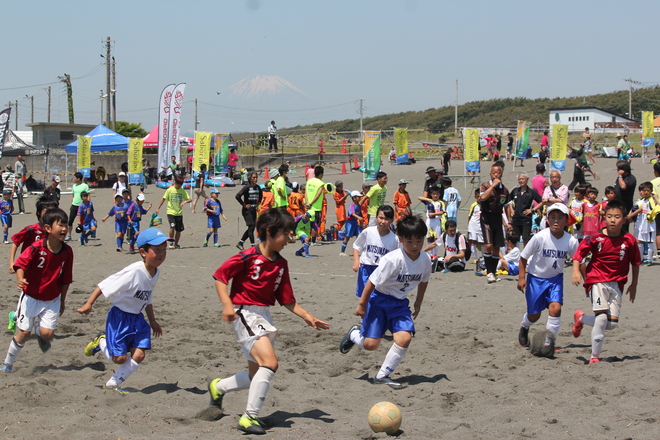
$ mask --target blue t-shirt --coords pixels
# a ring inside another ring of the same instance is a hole
[[[86,202],[82,202],[78,207],[77,216],[83,216],[83,224],[87,224],[91,223],[94,219],[94,210],[93,203],[90,201]]]
[[[120,205],[113,205],[113,206],[108,213],[109,216],[114,216],[117,222],[128,223],[128,219],[126,214],[127,208],[128,210],[128,205],[124,203]]]
[[[142,216],[148,212],[144,207],[139,205],[135,202],[132,202],[130,206],[127,210],[126,214],[130,222],[140,222]]]
[[[216,201],[212,199],[208,199],[207,204],[206,202],[205,208],[209,210],[212,210],[214,212],[206,211],[208,216],[218,216],[223,212],[220,201]]]
[[[1,200],[0,201],[0,214],[5,215],[11,215],[14,209],[12,201],[7,201],[3,199]]]

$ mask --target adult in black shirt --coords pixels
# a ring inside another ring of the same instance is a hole
[[[433,186],[437,186],[442,190],[441,180],[443,176],[443,173],[438,171],[435,167],[429,166],[426,170],[428,177],[425,182],[423,190],[423,197],[430,198],[429,188]],[[441,191],[440,200],[442,200],[443,196],[443,191]]]
[[[481,210],[480,222],[485,246],[484,258],[487,271],[488,283],[499,281],[495,275],[500,256],[500,250],[505,244],[503,229],[503,208],[510,200],[510,195],[508,189],[502,184],[501,180],[503,172],[502,166],[496,163],[491,166],[490,175],[490,181],[483,183],[480,188],[480,198],[479,198]]]
[[[258,175],[255,171],[248,176],[248,183],[237,193],[235,197],[238,203],[242,205],[242,214],[246,224],[247,228],[242,237],[236,246],[240,250],[244,250],[243,243],[249,238],[251,244],[255,244],[254,232],[256,221],[257,208],[259,207],[262,197],[262,191],[260,187],[257,183]]]
[[[509,207],[508,214],[512,231],[523,238],[525,246],[531,237],[532,215],[532,210],[533,202],[541,203],[542,198],[535,190],[528,186],[529,176],[525,173],[518,173],[518,180],[519,187],[514,188],[511,192],[511,197],[512,203]]]
[[[616,165],[618,171],[618,175],[614,186],[615,190],[616,198],[623,202],[629,214],[634,203],[635,192],[637,189],[637,185],[635,176],[631,174],[630,163],[626,160],[619,160]],[[629,226],[628,228],[629,222],[623,225],[623,231],[628,232]]]

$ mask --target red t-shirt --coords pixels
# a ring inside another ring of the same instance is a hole
[[[230,297],[234,305],[274,306],[276,300],[281,305],[290,304],[296,302],[290,280],[287,260],[279,255],[274,261],[270,261],[260,253],[258,246],[252,246],[225,261],[216,271],[213,276],[217,280],[228,285],[231,279]]]
[[[11,237],[12,241],[17,247],[22,247],[19,252],[22,252],[29,246],[44,237],[45,234],[39,222],[32,225],[27,226],[15,234]]]
[[[628,232],[616,237],[610,237],[600,232],[582,240],[572,260],[582,260],[591,252],[591,260],[586,269],[586,279],[583,285],[588,292],[594,283],[618,282],[621,290],[627,281],[629,270],[629,265],[641,265],[641,260],[636,238]]]
[[[596,203],[590,207],[589,202],[585,202],[582,204],[583,226],[583,235],[588,236],[593,235],[601,231],[603,228],[599,229],[600,223],[600,204]]]
[[[13,265],[14,270],[23,269],[25,273],[25,278],[28,283],[23,290],[26,294],[35,299],[43,301],[50,301],[60,296],[63,286],[72,283],[73,251],[66,243],[62,243],[62,248],[57,254],[53,254],[46,246],[44,238],[26,248]]]

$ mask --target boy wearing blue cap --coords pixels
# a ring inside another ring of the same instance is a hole
[[[146,350],[151,349],[151,332],[156,337],[162,336],[162,330],[155,318],[152,303],[153,292],[159,276],[158,267],[166,260],[167,242],[173,240],[157,229],[150,228],[141,232],[137,239],[138,248],[143,260],[132,264],[115,274],[100,282],[83,307],[77,310],[80,314],[89,314],[95,301],[102,295],[108,298],[112,297],[113,304],[108,313],[105,330],[88,343],[84,350],[85,356],[92,356],[100,351],[110,360],[119,365],[114,375],[107,382],[104,388],[116,390],[124,395],[129,392],[119,387],[143,362]],[[147,313],[148,324],[144,319],[143,310]]]
[[[224,214],[220,201],[218,199],[218,191],[216,188],[212,188],[210,192],[211,196],[207,201],[204,207],[204,211],[207,215],[207,223],[208,231],[202,247],[208,247],[208,241],[212,233],[213,235],[214,247],[220,247],[221,245],[217,243],[218,237],[218,229],[221,227],[220,222],[220,215],[222,215],[223,221],[228,221]]]

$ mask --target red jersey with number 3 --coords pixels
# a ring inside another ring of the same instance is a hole
[[[24,228],[20,231],[11,237],[12,241],[17,247],[22,247],[19,252],[22,252],[30,245],[43,238],[45,234],[40,224],[36,223],[37,224],[30,225]]]
[[[26,294],[35,299],[43,301],[49,301],[58,297],[61,293],[63,286],[72,283],[73,251],[66,243],[62,243],[62,249],[56,254],[52,253],[45,244],[45,239],[41,239],[28,247],[14,263],[13,270],[23,269],[25,273],[25,278],[28,283],[23,290]]]
[[[234,305],[274,306],[276,300],[281,305],[290,304],[296,302],[290,280],[287,260],[278,254],[275,260],[271,261],[261,254],[257,245],[239,253],[225,261],[215,272],[213,278],[229,286],[231,279],[230,297]]]
[[[588,292],[592,285],[597,283],[618,282],[621,291],[627,280],[630,265],[641,265],[641,260],[636,238],[631,233],[624,233],[617,237],[609,237],[601,232],[584,239],[580,244],[572,259],[581,261],[591,252],[591,260],[586,269],[586,278],[583,286]]]

